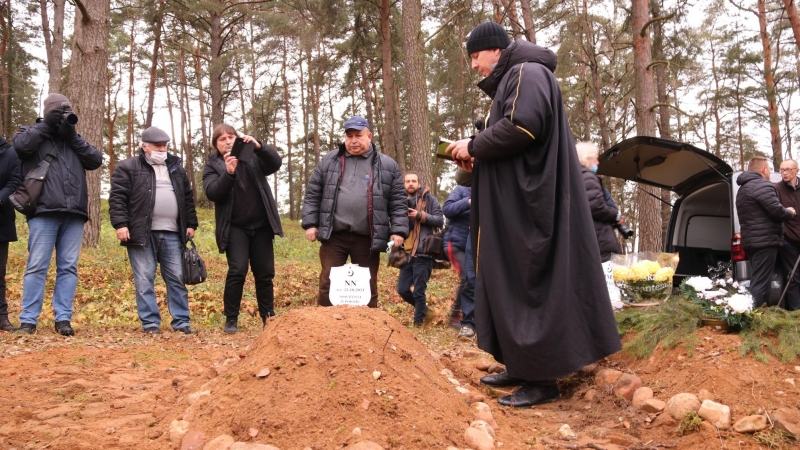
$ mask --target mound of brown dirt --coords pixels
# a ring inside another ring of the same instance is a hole
[[[180,399],[175,418],[189,421],[189,430],[202,432],[210,439],[226,433],[238,441],[263,443],[286,449],[309,447],[315,449],[337,448],[368,439],[385,447],[442,448],[452,445],[464,448],[463,434],[473,415],[452,383],[440,373],[443,367],[432,353],[390,315],[380,310],[348,307],[319,308],[313,307],[293,310],[270,322],[248,353],[224,373],[205,384],[199,391],[210,391],[186,408],[188,397]]]

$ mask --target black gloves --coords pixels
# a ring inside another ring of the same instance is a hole
[[[63,120],[62,117],[61,111],[54,109],[47,113],[43,119],[43,122],[49,126],[54,131],[58,129]]]
[[[67,139],[71,139],[77,134],[75,126],[67,124],[66,121],[62,121],[58,128],[59,133],[62,138]]]

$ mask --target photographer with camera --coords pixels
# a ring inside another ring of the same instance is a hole
[[[611,273],[610,260],[613,254],[621,254],[621,248],[613,230],[617,228],[625,237],[621,228],[624,218],[620,215],[615,203],[607,201],[607,191],[603,188],[601,179],[596,173],[599,161],[598,160],[599,150],[597,146],[589,142],[578,142],[576,146],[579,161],[582,166],[581,172],[586,190],[602,261],[612,305],[616,310],[622,307],[619,291],[613,283],[613,278],[609,279]],[[630,228],[625,227],[629,233]]]
[[[13,138],[13,146],[21,162],[22,178],[45,160],[51,160],[34,213],[27,216],[29,230],[28,247],[29,254],[23,284],[22,310],[19,331],[34,334],[43,304],[46,278],[52,254],[55,248],[57,269],[52,301],[55,314],[55,328],[57,333],[69,337],[75,333],[71,327],[72,305],[78,278],[77,269],[83,234],[84,225],[88,218],[88,190],[85,171],[99,169],[103,160],[102,154],[75,130],[78,118],[66,96],[52,93],[43,101],[43,119],[37,119],[37,123],[19,129]]]

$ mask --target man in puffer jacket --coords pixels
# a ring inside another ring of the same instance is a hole
[[[306,231],[307,240],[321,242],[320,254],[321,270],[319,285],[318,304],[322,306],[332,306],[329,296],[331,268],[344,265],[349,255],[352,264],[370,268],[371,298],[368,307],[378,307],[377,277],[381,251],[385,251],[388,240],[392,240],[395,248],[400,248],[408,234],[408,210],[402,174],[396,162],[386,155],[379,153],[372,141],[372,135],[367,120],[359,116],[353,116],[345,122],[345,141],[338,150],[327,153],[320,161],[307,185],[302,212],[302,226]]]
[[[769,181],[771,172],[767,158],[758,156],[749,161],[748,170],[737,177],[737,183],[740,187],[736,199],[737,212],[741,228],[742,246],[751,261],[752,273],[749,286],[755,308],[767,303],[770,292],[770,283],[774,270],[779,249],[783,244],[783,223],[796,215],[794,208],[784,208],[780,202],[775,186]]]

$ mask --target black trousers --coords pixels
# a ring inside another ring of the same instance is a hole
[[[779,250],[776,246],[762,249],[748,251],[750,262],[751,262],[752,274],[750,282],[750,291],[753,297],[753,301],[754,308],[767,304],[770,296],[771,281],[773,276]]]
[[[368,267],[371,275],[370,281],[371,297],[368,307],[378,308],[378,290],[377,286],[378,270],[380,262],[380,253],[370,251],[372,240],[370,236],[365,236],[347,232],[334,232],[327,241],[322,242],[319,252],[321,267],[319,283],[318,306],[332,306],[329,295],[330,289],[330,276],[331,268],[344,265],[349,257],[352,264],[356,264],[362,267]]]
[[[6,299],[6,279],[5,281],[8,256],[9,242],[0,242],[0,318],[7,318],[8,314],[8,305]]]
[[[782,270],[784,277],[788,277],[795,265],[800,255],[800,246],[797,245],[785,239],[784,245],[780,250],[778,256],[778,261]],[[788,285],[783,302],[783,307],[788,310],[792,311],[800,309],[800,267],[798,267],[791,280],[788,281]]]
[[[274,298],[273,281],[275,274],[275,269],[273,243],[274,234],[270,226],[253,230],[231,226],[229,234],[226,252],[228,267],[224,293],[224,316],[229,317],[239,316],[243,288],[248,270],[248,265],[252,267],[256,290],[256,295],[259,313],[263,317],[274,316]]]

